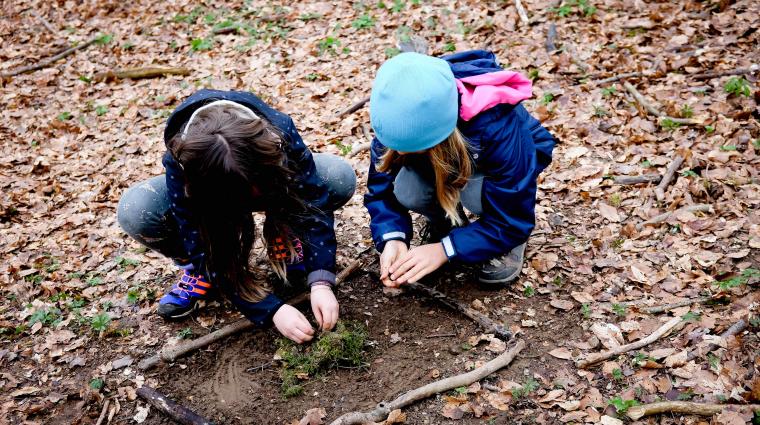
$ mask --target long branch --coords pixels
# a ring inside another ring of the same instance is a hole
[[[624,86],[639,104],[643,106],[645,110],[651,114],[663,119],[667,119],[675,123],[689,125],[697,125],[702,123],[694,119],[677,118],[668,116],[659,110],[647,100],[644,97],[635,87],[625,80],[623,83]]]
[[[436,381],[405,393],[388,403],[380,403],[371,412],[352,412],[343,414],[329,425],[349,425],[379,422],[385,420],[391,411],[405,407],[415,402],[452,389],[472,384],[509,365],[520,351],[525,347],[524,341],[518,340],[512,347],[492,360],[480,367],[469,372]]]
[[[659,184],[655,189],[655,192],[657,200],[660,201],[664,200],[665,196],[665,192],[664,191],[670,183],[678,169],[680,168],[684,161],[684,157],[681,155],[676,155],[663,176]]]
[[[654,342],[667,334],[677,326],[683,322],[682,317],[674,317],[667,322],[650,335],[635,342],[620,346],[603,352],[590,354],[584,359],[576,362],[576,366],[580,368],[585,368],[589,366],[627,352],[641,348]]]
[[[154,407],[167,415],[176,422],[185,425],[212,425],[212,423],[184,406],[179,404],[160,392],[148,386],[144,386],[137,389],[136,393],[147,402]]]
[[[35,64],[20,67],[16,69],[4,73],[0,73],[0,78],[7,78],[34,71],[44,68],[76,52],[76,51],[84,49],[95,43],[100,37],[95,37],[84,43],[68,48],[53,56],[44,59]]]
[[[709,212],[711,208],[711,204],[699,204],[683,207],[674,211],[670,211],[656,216],[652,218],[641,223],[639,223],[635,226],[637,231],[642,230],[645,226],[653,224],[657,224],[661,223],[665,221],[674,214],[678,212],[684,211],[689,212]]]
[[[632,420],[637,420],[645,416],[662,413],[681,413],[705,416],[711,416],[720,412],[729,407],[756,410],[760,409],[760,405],[731,405],[711,404],[682,401],[665,401],[630,407],[625,414]]]

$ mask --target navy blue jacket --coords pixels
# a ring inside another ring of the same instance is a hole
[[[527,240],[535,224],[536,177],[551,161],[552,150],[556,142],[554,137],[519,104],[499,104],[481,112],[467,122],[459,118],[457,126],[473,148],[473,157],[477,171],[484,175],[482,194],[483,213],[477,220],[465,226],[456,228],[442,241],[450,259],[468,263],[480,262],[508,252]],[[386,173],[377,171],[375,165],[386,149],[376,137],[371,145],[371,161],[367,184],[368,190],[364,200],[371,217],[370,229],[377,248],[381,252],[387,240],[403,240],[408,244],[413,235],[410,214],[396,199],[393,192],[394,181],[399,169],[390,170]],[[502,70],[492,52],[475,50],[442,57],[449,63],[454,75],[458,79]]]
[[[205,104],[222,99],[229,100],[244,105],[279,129],[284,138],[284,148],[290,167],[296,171],[295,192],[309,208],[309,214],[295,214],[288,218],[289,225],[300,238],[303,248],[305,268],[308,274],[306,282],[327,281],[334,284],[336,244],[333,213],[329,208],[321,208],[327,205],[328,194],[326,184],[318,177],[312,155],[300,137],[292,120],[289,116],[273,109],[253,94],[246,92],[208,90],[203,89],[190,96],[169,116],[163,138],[167,142],[180,132],[194,111]],[[166,183],[172,204],[171,211],[177,222],[187,256],[179,262],[191,265],[195,272],[205,275],[215,287],[224,289],[231,302],[250,320],[259,326],[269,325],[275,312],[284,302],[272,293],[258,303],[246,302],[230,289],[234,286],[219,281],[214,271],[205,269],[205,254],[184,187],[185,183],[183,171],[171,154],[167,151],[162,159],[166,172]]]

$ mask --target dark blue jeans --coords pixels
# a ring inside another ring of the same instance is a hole
[[[182,258],[184,250],[177,226],[170,209],[170,201],[168,197],[165,176],[161,175],[148,179],[129,188],[122,196],[119,202],[117,216],[122,229],[141,244],[172,259]],[[352,166],[341,158],[331,154],[315,153],[314,158],[317,174],[328,184],[328,206],[320,206],[323,210],[334,211],[341,207],[353,196],[356,186],[356,177]]]

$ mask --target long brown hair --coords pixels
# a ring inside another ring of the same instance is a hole
[[[184,171],[186,192],[207,253],[208,270],[225,278],[244,299],[255,302],[265,297],[270,290],[260,280],[254,279],[249,262],[255,238],[253,211],[263,209],[267,216],[264,226],[264,237],[269,247],[279,237],[293,254],[292,231],[281,217],[304,211],[305,205],[292,189],[294,171],[289,166],[283,148],[284,138],[278,129],[263,119],[241,113],[238,109],[222,105],[198,111],[185,131],[173,137],[168,144],[169,150]],[[269,248],[270,260],[278,274],[285,278],[286,263],[274,257]]]
[[[460,194],[473,172],[473,165],[470,153],[470,145],[457,128],[442,142],[426,151],[425,153],[429,158],[434,172],[436,195],[438,201],[453,225],[460,225],[464,222],[462,218],[456,210],[460,200]],[[405,154],[389,149],[381,158],[380,163],[377,167],[378,171],[387,172],[395,166],[403,163]]]

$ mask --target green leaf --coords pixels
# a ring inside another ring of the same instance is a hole
[[[113,38],[113,35],[109,34],[105,34],[98,36],[95,41],[96,44],[103,45],[107,44],[111,42]]]
[[[59,121],[65,121],[70,119],[74,116],[70,113],[71,112],[65,111],[56,116]]]
[[[365,29],[373,27],[375,25],[375,21],[373,17],[367,14],[365,14],[356,19],[352,23],[352,27],[358,29]]]
[[[89,384],[90,388],[98,390],[103,388],[104,384],[104,380],[101,378],[93,378],[90,382]]]
[[[727,82],[724,87],[725,92],[735,96],[743,96],[747,97],[751,96],[751,90],[749,81],[748,81],[742,77],[731,77]]]
[[[111,321],[110,316],[106,313],[101,313],[91,318],[91,328],[96,331],[101,332],[107,330]]]
[[[95,111],[97,115],[97,116],[101,116],[107,113],[108,109],[105,105],[100,105],[95,108]]]
[[[214,40],[211,36],[203,39],[198,38],[191,40],[191,51],[200,51],[211,50],[214,44]]]
[[[619,414],[623,414],[631,407],[637,406],[641,404],[635,399],[631,400],[625,400],[618,396],[608,401],[608,405],[613,405]]]

